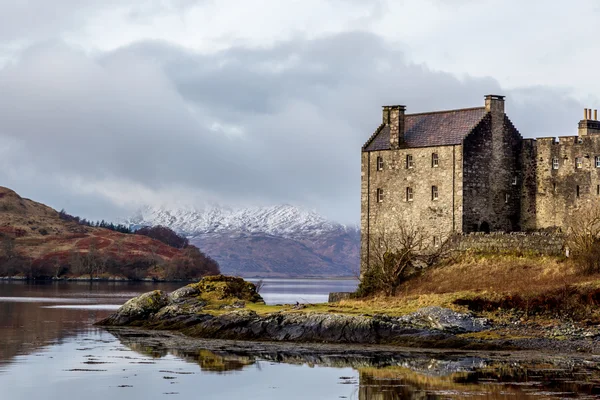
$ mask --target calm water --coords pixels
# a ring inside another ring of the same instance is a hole
[[[486,355],[412,351],[401,349],[378,354],[350,351],[343,346],[311,353],[299,350],[301,345],[287,348],[242,349],[231,342],[215,343],[189,342],[193,345],[173,344],[164,338],[147,337],[130,331],[108,330],[92,327],[93,322],[106,316],[130,297],[154,289],[173,290],[181,284],[103,283],[60,283],[31,285],[24,283],[0,283],[0,399],[108,399],[112,400],[161,398],[216,399],[444,399],[476,398],[489,399],[600,398],[600,364],[588,357],[490,354]],[[262,293],[267,303],[325,302],[329,291],[352,291],[357,282],[329,280],[266,280]]]

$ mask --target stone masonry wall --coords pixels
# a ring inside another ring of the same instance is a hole
[[[560,137],[558,141],[553,138],[540,138],[535,141],[535,145],[537,154],[535,171],[536,183],[535,226],[529,226],[533,229],[541,229],[558,227],[565,231],[574,213],[582,206],[588,204],[600,204],[600,168],[596,168],[595,157],[600,155],[600,135],[593,134],[581,137],[575,136]],[[559,165],[558,169],[554,169],[552,164],[554,158],[558,159]],[[577,169],[576,160],[579,156],[582,161],[582,167]],[[579,187],[579,197],[577,192]]]
[[[520,229],[520,184],[522,177],[520,166],[521,136],[503,112],[498,114],[490,113],[483,119],[476,129],[464,139],[464,205],[463,232],[471,232],[483,230],[502,231],[516,231]]]
[[[361,211],[361,271],[365,270],[367,259],[373,246],[378,244],[379,238],[390,234],[403,222],[423,231],[431,240],[431,245],[446,238],[453,232],[462,232],[462,146],[447,146],[377,151],[362,153]],[[411,169],[406,167],[406,155],[412,155],[414,165]],[[440,166],[432,167],[432,153],[437,153]],[[377,171],[377,157],[383,157],[383,170]],[[438,186],[438,200],[432,199],[432,186]],[[413,189],[413,201],[407,201],[407,186]],[[383,202],[378,202],[377,189],[383,190]]]
[[[561,235],[541,233],[536,232],[532,233],[515,232],[507,233],[493,232],[489,234],[478,232],[457,236],[455,247],[461,251],[469,251],[491,253],[508,253],[512,254],[521,252],[529,254],[555,256],[564,254],[565,238]]]

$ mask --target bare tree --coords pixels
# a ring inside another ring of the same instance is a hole
[[[9,260],[15,257],[15,246],[14,241],[15,241],[12,237],[8,236],[4,236],[2,239],[2,252],[3,257],[7,260]]]
[[[577,213],[573,215],[567,230],[567,237],[566,244],[575,261],[582,269],[585,273],[593,273],[600,272],[600,205],[589,204],[578,209]]]
[[[260,292],[265,285],[265,282],[261,279],[255,283],[256,291],[257,293],[261,293]]]
[[[398,222],[397,224],[372,232],[368,239],[369,245],[368,254],[363,254],[368,268],[363,277],[361,284],[369,285],[364,294],[371,294],[368,292],[380,291],[389,296],[394,296],[399,286],[412,274],[421,269],[433,266],[451,253],[452,249],[450,234],[445,237],[438,236],[434,239],[421,228],[417,228],[407,223]]]

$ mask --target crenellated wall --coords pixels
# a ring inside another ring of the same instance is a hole
[[[584,136],[563,136],[557,140],[553,138],[540,138],[525,146],[534,147],[530,150],[531,156],[535,155],[535,165],[528,164],[530,179],[526,187],[528,202],[532,194],[535,189],[535,200],[533,205],[529,204],[530,209],[527,213],[525,228],[530,230],[556,228],[566,230],[573,216],[582,205],[594,203],[600,203],[600,168],[596,167],[595,157],[600,157],[600,135],[592,134]],[[553,168],[553,159],[558,159],[558,169]],[[577,158],[581,158],[581,168],[577,168]]]

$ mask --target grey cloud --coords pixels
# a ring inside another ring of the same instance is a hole
[[[73,212],[88,213],[92,204],[108,217],[123,211],[120,206],[68,185],[69,181],[87,182],[98,187],[112,181],[139,186],[160,194],[176,188],[189,188],[192,200],[200,202],[208,198],[231,204],[288,202],[313,208],[344,222],[359,221],[360,147],[380,122],[380,105],[392,103],[406,104],[410,112],[483,105],[483,94],[504,92],[493,78],[459,78],[408,62],[401,51],[374,35],[365,33],[346,33],[312,40],[298,39],[286,41],[269,48],[235,48],[209,55],[195,53],[168,43],[142,42],[93,59],[60,43],[31,48],[17,64],[0,71],[0,136],[18,145],[0,164],[12,170],[0,169],[0,179],[31,191],[29,196],[60,202],[61,194],[73,207]],[[510,116],[522,133],[572,134],[576,116],[570,114],[580,106],[565,93],[546,88],[530,88],[507,92]],[[28,178],[19,182],[19,173]]]

